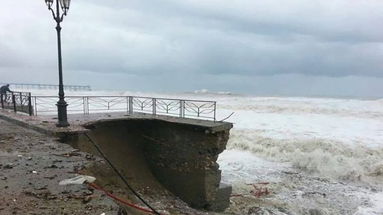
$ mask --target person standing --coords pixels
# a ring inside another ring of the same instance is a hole
[[[0,87],[0,94],[2,105],[3,105],[4,100],[7,100],[7,96],[6,93],[8,92],[12,92],[9,88],[9,84],[7,84],[5,85]]]
[[[0,94],[6,94],[8,92],[12,92],[9,88],[9,84],[7,84],[3,86],[0,88]]]

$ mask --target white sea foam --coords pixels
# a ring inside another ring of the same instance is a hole
[[[368,182],[378,181],[383,179],[383,148],[367,147],[362,145],[352,146],[339,142],[320,139],[300,138],[302,139],[275,139],[268,137],[262,137],[257,131],[249,130],[233,130],[228,145],[228,149],[240,149],[251,152],[268,160],[284,162],[290,162],[295,167],[307,172],[329,177],[343,179],[370,181]]]
[[[321,205],[324,214],[383,214],[381,208],[383,204],[382,195],[369,191],[371,186],[382,191],[383,180],[383,100],[367,100],[299,98],[272,98],[228,97],[219,99],[220,118],[232,112],[236,112],[229,120],[235,124],[227,147],[232,150],[239,149],[250,152],[257,158],[275,162],[277,164],[282,163],[291,165],[295,170],[304,174],[299,180],[290,182],[286,181],[280,183],[287,187],[295,188],[302,181],[308,181],[300,185],[299,192],[303,193],[311,187],[316,187],[317,182],[310,179],[310,175],[322,177],[348,184],[350,182],[358,184],[364,189],[350,185],[336,185],[327,182],[323,187],[317,187],[316,191],[326,193],[330,191],[338,193],[335,197],[323,199],[317,197],[310,199],[301,197],[298,202],[294,201],[289,191],[280,191],[280,196],[272,199],[283,199],[289,206],[297,214],[307,214],[306,208]],[[252,170],[253,173],[264,175],[270,180],[281,177],[276,172],[274,175]],[[265,161],[258,164],[243,162],[260,171],[259,165],[264,165]],[[224,175],[233,175],[224,171],[231,171],[230,166],[223,165]],[[252,168],[246,166],[241,169],[248,172]],[[225,155],[219,160],[224,163]],[[358,198],[363,193],[364,199]],[[338,206],[334,206],[334,202],[338,202]],[[230,158],[232,163],[236,159]],[[274,167],[275,172],[279,171]],[[331,199],[326,203],[322,202]]]
[[[366,204],[367,205],[359,206],[357,212],[353,215],[379,215],[383,214],[383,193],[381,192],[382,193],[378,193],[371,195],[368,196],[369,200]]]

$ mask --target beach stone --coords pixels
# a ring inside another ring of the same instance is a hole
[[[82,201],[82,203],[86,204],[87,203],[91,201],[92,200],[92,196],[85,196]]]
[[[2,168],[7,169],[12,169],[14,165],[13,163],[9,163],[3,166],[5,167]]]
[[[248,211],[247,215],[268,215],[271,213],[268,210],[260,207],[251,207]]]
[[[223,211],[227,208],[229,207],[230,201],[230,196],[232,192],[232,186],[227,184],[221,183],[220,183],[216,196],[216,198],[209,209],[213,211]]]
[[[316,209],[310,209],[309,211],[309,215],[322,215],[324,214],[320,211],[322,210]]]

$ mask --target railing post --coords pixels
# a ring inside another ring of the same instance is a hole
[[[85,97],[82,97],[83,103],[83,114],[86,115],[86,108]]]
[[[180,116],[182,119],[185,115],[185,101],[184,100],[180,100]]]
[[[214,122],[216,122],[216,102],[214,102]]]
[[[12,100],[13,104],[14,112],[17,112],[16,99],[14,94],[12,92]]]
[[[0,97],[1,101],[1,106],[3,110],[4,108],[4,97],[3,99],[4,94],[0,94],[1,99]]]
[[[35,96],[34,99],[35,115],[36,117],[38,115],[37,102],[37,96]]]
[[[19,96],[20,104],[21,108],[23,105],[23,101],[22,92],[19,92]]]
[[[129,115],[129,96],[127,96],[126,99],[126,111]]]
[[[157,101],[156,103],[156,98],[152,98],[152,114],[155,115],[156,115],[156,105]]]
[[[84,96],[82,97],[83,101],[83,114],[85,115],[89,114],[89,106],[88,97]]]
[[[86,113],[89,115],[90,114],[89,101],[89,97],[85,97],[86,107],[85,105],[86,109]]]
[[[128,101],[129,99],[129,109],[128,107],[129,111],[129,114],[133,114],[133,97],[131,96],[130,95]]]
[[[32,116],[33,115],[33,111],[32,102],[31,93],[28,93],[28,108],[29,116]]]

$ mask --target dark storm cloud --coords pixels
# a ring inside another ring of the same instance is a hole
[[[70,11],[63,24],[63,45],[64,67],[69,80],[85,80],[77,77],[91,77],[98,80],[87,80],[98,84],[103,81],[103,75],[125,81],[134,80],[138,83],[147,82],[153,89],[160,88],[158,78],[166,78],[162,82],[165,87],[170,90],[201,88],[207,85],[213,88],[227,87],[238,89],[230,82],[247,83],[247,86],[239,86],[242,90],[255,89],[248,80],[258,81],[265,80],[278,85],[276,76],[305,77],[296,79],[298,84],[315,76],[322,81],[328,81],[325,77],[347,79],[348,83],[355,83],[356,79],[349,82],[348,77],[383,77],[383,31],[380,26],[383,21],[383,2],[376,0],[359,1],[355,0],[291,0],[287,1],[271,0],[266,1],[252,0],[162,0],[154,1],[132,0],[128,1],[118,0],[88,0],[78,1],[74,0],[71,6]],[[21,74],[35,69],[41,77],[45,73],[56,70],[56,42],[53,19],[42,1],[17,1],[5,0],[0,9],[0,29],[7,29],[0,32],[0,68],[11,68]],[[189,83],[179,85],[171,80],[181,80],[188,76]],[[18,8],[18,13],[14,13],[14,8]]]
[[[342,4],[330,11],[325,10],[332,7],[322,6],[317,9],[304,3],[301,9],[290,8],[294,13],[289,14],[289,5],[284,9],[274,1],[275,11],[269,7],[270,14],[259,14],[257,8],[261,3],[254,4],[250,1],[240,1],[244,5],[235,5],[234,8],[224,7],[214,0],[210,4],[199,1],[179,1],[163,0],[155,3],[145,1],[115,2],[96,1],[99,5],[93,6],[91,12],[97,14],[95,29],[91,30],[92,35],[87,40],[88,47],[83,50],[93,50],[86,55],[88,59],[98,63],[93,65],[83,56],[78,56],[74,60],[80,57],[85,61],[70,64],[76,67],[102,72],[108,67],[110,72],[121,72],[155,74],[160,70],[167,73],[190,72],[196,73],[272,75],[278,74],[299,73],[311,75],[338,76],[356,75],[367,76],[381,76],[383,52],[382,42],[383,38],[383,31],[375,25],[383,20],[380,14],[370,14],[374,3],[361,5],[354,1],[347,5],[350,8],[342,8]],[[88,0],[83,6],[89,6],[96,3]],[[356,9],[351,7],[366,6]],[[229,0],[223,3],[230,4]]]

